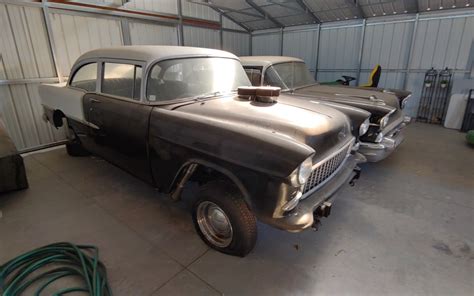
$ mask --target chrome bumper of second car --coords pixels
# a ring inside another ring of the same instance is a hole
[[[379,143],[364,142],[360,142],[360,147],[358,152],[362,154],[366,157],[368,162],[377,162],[382,160],[389,156],[404,140],[404,129],[409,122],[410,122],[410,118],[406,117],[402,123],[383,138],[383,140]]]

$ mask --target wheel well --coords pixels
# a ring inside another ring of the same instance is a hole
[[[63,126],[63,118],[65,118],[65,117],[64,113],[60,110],[55,110],[53,114],[53,122],[54,126],[58,128]]]
[[[197,167],[189,178],[185,183],[192,182],[197,182],[200,187],[211,181],[219,180],[226,181],[230,186],[234,186],[238,191],[240,191],[245,202],[246,202],[250,209],[252,209],[252,202],[248,192],[244,186],[238,178],[229,171],[223,168],[215,167],[211,164],[195,163],[193,164],[197,164]],[[183,168],[173,186],[173,191],[176,190],[185,173],[192,164],[192,162]]]

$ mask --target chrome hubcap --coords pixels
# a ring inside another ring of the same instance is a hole
[[[204,201],[198,205],[197,210],[197,220],[199,227],[201,231],[209,242],[216,246],[221,247],[227,247],[231,243],[233,235],[233,230],[230,221],[227,216],[221,208],[214,203],[208,201]]]

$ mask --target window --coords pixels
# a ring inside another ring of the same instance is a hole
[[[192,97],[215,93],[215,92],[226,93],[236,90],[240,86],[251,86],[250,82],[239,61],[226,58],[187,58],[162,61],[153,66],[147,82],[147,99],[150,101],[165,101],[175,99]]]
[[[261,82],[262,70],[261,68],[258,69],[254,68],[245,68],[245,71],[253,86],[260,86]]]
[[[70,86],[78,88],[83,89],[89,92],[93,92],[96,90],[97,76],[97,63],[91,63],[81,66],[75,73],[70,83]]]
[[[104,63],[104,71],[102,83],[102,93],[136,100],[140,100],[140,92],[142,76],[142,70],[141,66],[127,64],[109,63]]]
[[[266,76],[269,76],[268,80],[272,80],[273,85],[279,86],[275,80],[280,80],[279,84],[286,85],[286,88],[294,88],[308,85],[316,83],[313,77],[309,71],[304,63],[300,62],[291,62],[287,63],[283,63],[274,65],[267,70]],[[271,68],[274,73],[269,73]]]

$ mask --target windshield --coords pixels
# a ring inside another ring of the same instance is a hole
[[[299,62],[290,62],[286,63],[276,64],[267,69],[265,74],[264,83],[269,85],[282,87],[280,88],[284,89],[291,89],[316,83],[312,75],[307,68],[305,63]]]
[[[148,78],[147,87],[147,99],[152,102],[157,101],[164,101],[182,98],[204,96],[213,93],[227,93],[235,90],[240,86],[251,86],[250,82],[244,70],[239,61],[233,59],[223,58],[187,58],[183,59],[178,59],[162,61],[153,66]]]

